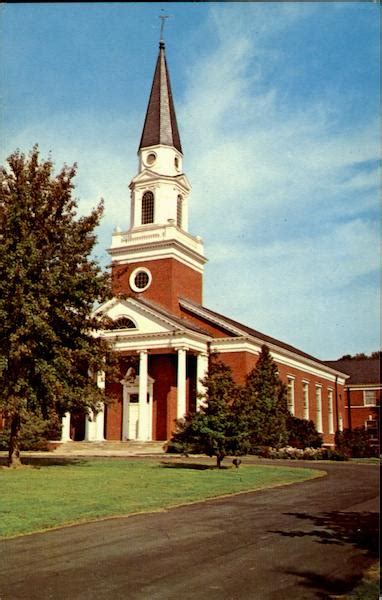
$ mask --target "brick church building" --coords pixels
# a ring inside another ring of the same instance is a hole
[[[128,230],[115,230],[109,251],[111,257],[114,298],[96,310],[112,319],[112,327],[102,334],[113,342],[120,359],[120,382],[111,383],[100,378],[99,383],[115,399],[91,420],[86,419],[84,436],[87,441],[112,440],[169,440],[174,429],[174,422],[188,411],[198,409],[198,393],[203,392],[201,380],[207,372],[209,353],[217,353],[222,361],[231,367],[235,381],[243,384],[246,374],[255,366],[262,344],[267,344],[278,367],[280,376],[287,386],[289,411],[296,416],[314,421],[326,444],[333,444],[335,430],[343,428],[345,374],[300,350],[208,309],[203,303],[203,270],[206,262],[202,239],[188,232],[188,211],[192,209],[189,182],[183,170],[183,154],[172,95],[164,45],[161,41],[138,154],[138,172],[131,182],[130,226]],[[63,419],[63,441],[71,439],[70,414]]]

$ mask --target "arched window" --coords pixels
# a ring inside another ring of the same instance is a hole
[[[119,318],[109,324],[108,329],[114,330],[121,329],[135,329],[136,327],[135,323],[130,319],[127,317],[119,317]]]
[[[142,215],[141,221],[142,225],[152,223],[154,222],[154,195],[151,191],[147,191],[143,194],[142,201],[142,210],[141,217]]]
[[[176,218],[177,225],[178,227],[182,227],[182,219],[183,199],[181,195],[178,195],[177,200],[177,220]]]

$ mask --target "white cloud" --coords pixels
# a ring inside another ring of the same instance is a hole
[[[205,302],[215,309],[295,344],[312,353],[335,357],[349,351],[374,350],[366,344],[378,343],[377,335],[373,334],[378,317],[378,292],[376,283],[364,286],[363,279],[379,269],[378,233],[368,220],[362,220],[359,214],[377,207],[378,170],[362,171],[362,164],[377,159],[379,150],[377,122],[341,126],[329,92],[309,106],[283,107],[282,93],[276,86],[263,92],[261,75],[268,67],[266,52],[262,53],[261,70],[256,63],[261,52],[261,43],[269,36],[310,13],[286,7],[283,17],[276,25],[267,17],[255,26],[261,31],[260,40],[249,40],[254,25],[236,21],[231,25],[231,11],[214,10],[214,22],[220,30],[221,43],[210,56],[204,56],[190,72],[186,101],[179,111],[186,151],[186,167],[194,189],[190,204],[192,230],[205,238],[210,264],[207,270]],[[363,314],[355,328],[354,311]],[[269,57],[270,65],[277,57],[277,53]],[[359,166],[359,172],[351,174],[353,166]]]
[[[185,169],[193,188],[190,204],[191,232],[204,236],[209,264],[206,271],[206,305],[322,357],[334,358],[343,353],[373,350],[378,311],[376,287],[364,282],[378,266],[378,236],[374,228],[363,214],[376,209],[379,171],[362,169],[362,164],[377,159],[379,152],[378,126],[376,122],[343,124],[339,119],[342,102],[335,102],[331,90],[325,89],[316,102],[291,104],[275,79],[270,87],[268,74],[278,63],[285,64],[276,40],[290,27],[296,27],[318,9],[313,3],[262,3],[262,11],[246,2],[246,11],[239,11],[234,3],[206,4],[209,16],[204,33],[213,37],[212,51],[207,54],[204,45],[192,64],[187,63],[185,100],[176,106],[185,156]],[[110,113],[74,112],[69,108],[67,112],[53,114],[21,131],[3,145],[2,159],[16,147],[29,148],[38,140],[43,156],[51,150],[56,164],[78,162],[77,194],[80,198],[80,211],[86,213],[103,197],[106,202],[106,212],[100,232],[99,253],[104,261],[113,225],[127,227],[129,223],[129,182],[137,170],[136,151],[143,119],[132,113],[115,116]]]

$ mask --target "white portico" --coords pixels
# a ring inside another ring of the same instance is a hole
[[[200,328],[144,300],[133,298],[120,299],[116,298],[101,306],[97,312],[107,316],[111,323],[110,328],[101,334],[111,342],[115,351],[120,358],[121,377],[118,383],[112,386],[113,394],[119,397],[118,401],[107,407],[107,436],[111,439],[149,441],[155,439],[168,439],[174,428],[175,419],[181,418],[190,410],[197,410],[200,406],[199,394],[203,391],[201,380],[205,377],[208,367],[208,344],[211,337]]]

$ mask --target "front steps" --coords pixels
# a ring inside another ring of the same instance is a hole
[[[165,454],[166,441],[150,441],[146,442],[136,441],[125,441],[127,442],[117,441],[92,442],[84,441],[71,441],[60,443],[53,449],[54,454],[99,456],[117,455],[138,455]]]

